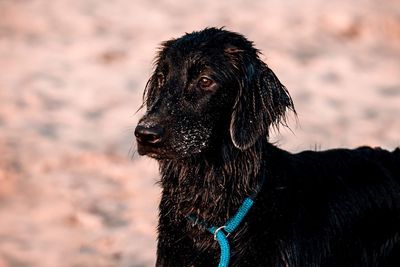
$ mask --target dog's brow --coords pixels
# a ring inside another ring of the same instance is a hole
[[[204,69],[204,65],[203,65],[198,62],[192,62],[189,66],[187,70],[188,80],[193,79],[201,73]]]

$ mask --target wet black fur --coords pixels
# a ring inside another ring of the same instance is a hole
[[[377,148],[337,149],[319,152],[307,151],[295,154],[282,150],[268,142],[268,129],[285,121],[286,111],[295,109],[288,92],[275,75],[259,58],[259,52],[242,35],[221,29],[209,28],[202,31],[194,32],[164,43],[156,60],[155,71],[148,84],[145,93],[146,114],[138,124],[148,127],[158,125],[164,128],[163,142],[155,145],[138,144],[138,153],[150,155],[159,161],[161,174],[162,198],[160,203],[158,247],[156,266],[218,266],[219,249],[213,236],[200,227],[192,225],[185,217],[191,213],[210,224],[221,226],[234,214],[244,198],[260,189],[254,206],[236,232],[229,236],[232,255],[230,266],[400,266],[400,152],[398,148],[392,152]],[[215,85],[212,90],[202,90],[196,82],[203,74],[214,79]]]

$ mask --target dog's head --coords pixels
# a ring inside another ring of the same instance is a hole
[[[146,154],[157,159],[185,157],[203,152],[215,148],[226,139],[240,150],[245,150],[252,146],[260,138],[267,138],[269,126],[279,124],[285,117],[287,109],[294,109],[292,101],[286,89],[264,62],[260,60],[258,50],[242,35],[221,29],[208,28],[202,31],[186,34],[179,38],[164,42],[156,59],[155,70],[148,82],[144,94],[144,104],[147,108],[146,113],[140,121],[135,130],[139,154]]]

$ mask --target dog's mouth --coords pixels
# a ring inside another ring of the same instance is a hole
[[[158,160],[163,159],[168,159],[175,158],[171,155],[168,154],[170,153],[166,153],[166,149],[158,145],[156,146],[151,146],[143,143],[139,141],[137,141],[137,150],[139,155],[143,156],[147,156]]]
[[[137,140],[137,150],[140,156],[141,155],[147,155],[147,156],[155,158],[156,157],[160,154],[159,148],[152,146],[146,145],[141,142]]]

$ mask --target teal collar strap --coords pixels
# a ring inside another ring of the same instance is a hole
[[[221,253],[220,254],[220,261],[218,267],[226,267],[229,265],[230,257],[230,248],[228,238],[229,234],[233,233],[243,220],[248,212],[254,204],[254,200],[250,197],[247,197],[243,202],[234,216],[227,221],[225,225],[218,227],[214,226],[206,227],[209,232],[214,235],[214,239],[218,241],[220,248]],[[191,216],[186,217],[195,224],[200,224],[204,226],[204,223],[199,223],[195,217]]]

